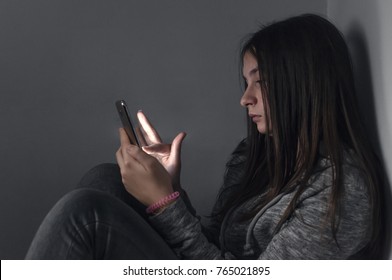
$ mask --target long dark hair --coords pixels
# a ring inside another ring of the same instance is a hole
[[[222,214],[257,195],[264,194],[262,202],[243,218],[250,219],[264,206],[280,193],[296,191],[294,197],[282,216],[277,229],[286,221],[293,212],[300,196],[304,191],[319,159],[321,144],[332,168],[332,188],[329,200],[329,207],[325,222],[331,227],[335,241],[338,228],[341,198],[343,194],[342,180],[344,175],[342,169],[344,151],[351,150],[355,155],[358,166],[365,173],[372,212],[373,232],[371,242],[365,250],[368,258],[375,254],[376,242],[378,238],[380,222],[379,198],[377,167],[378,162],[365,135],[360,119],[356,101],[352,65],[348,49],[343,37],[334,25],[320,16],[307,14],[274,23],[253,34],[244,44],[240,54],[242,60],[246,52],[251,54],[257,59],[260,75],[263,80],[262,96],[267,119],[267,131],[264,135],[259,133],[255,124],[248,117],[248,136],[246,140],[246,161],[245,172],[238,189],[231,194],[222,208]]]

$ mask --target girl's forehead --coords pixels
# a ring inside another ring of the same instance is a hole
[[[247,52],[244,56],[243,59],[243,69],[242,67],[243,75],[244,77],[248,77],[258,73],[259,69],[258,67],[258,63],[255,57],[251,54]]]

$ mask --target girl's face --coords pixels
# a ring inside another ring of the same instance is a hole
[[[261,79],[260,75],[257,61],[254,56],[250,52],[246,52],[243,59],[243,76],[247,84],[247,88],[246,88],[240,101],[240,104],[244,107],[248,109],[248,115],[257,126],[258,132],[265,134],[267,130],[267,120],[263,102],[262,93],[262,83],[265,83]]]

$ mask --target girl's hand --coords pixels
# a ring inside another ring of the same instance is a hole
[[[137,114],[138,119],[141,126],[137,131],[143,150],[148,154],[156,158],[162,165],[167,171],[170,175],[172,180],[173,186],[175,190],[179,190],[180,186],[181,158],[181,148],[182,142],[186,135],[184,132],[179,133],[174,139],[171,144],[163,143],[158,133],[154,128],[143,112],[139,111]]]
[[[142,203],[147,206],[153,204],[169,194],[173,193],[172,183],[170,174],[166,170],[157,159],[149,155],[138,147],[130,144],[128,137],[124,129],[120,128],[120,136],[121,146],[115,155],[121,171],[122,180],[126,190]]]

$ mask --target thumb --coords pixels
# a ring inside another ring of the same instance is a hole
[[[185,137],[186,137],[186,133],[185,132],[181,132],[175,137],[172,143],[170,158],[170,160],[174,160],[176,162],[180,162],[181,152],[182,143]]]

